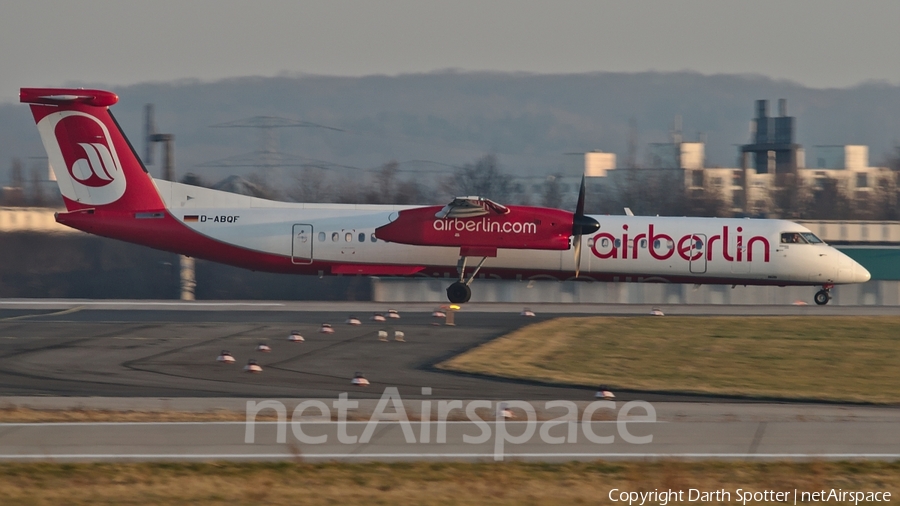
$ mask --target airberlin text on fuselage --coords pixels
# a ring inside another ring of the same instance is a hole
[[[759,253],[763,254],[762,262],[770,262],[770,243],[764,236],[752,236],[748,239],[741,235],[743,227],[736,227],[735,243],[731,244],[730,237],[734,235],[729,226],[722,226],[722,233],[707,237],[699,234],[688,234],[676,239],[664,233],[657,233],[652,223],[646,232],[629,236],[628,225],[623,225],[621,238],[607,232],[598,233],[593,238],[591,249],[594,255],[602,259],[636,259],[641,255],[648,255],[657,260],[667,260],[676,253],[685,261],[696,261],[705,259],[710,262],[718,249],[722,259],[728,262],[753,262],[755,248],[759,259]]]
[[[442,219],[434,220],[433,225],[434,229],[438,231],[469,232],[485,232],[502,233],[533,234],[537,234],[537,226],[535,223],[519,222],[505,222],[493,221],[486,218],[461,220],[456,218],[452,219]]]

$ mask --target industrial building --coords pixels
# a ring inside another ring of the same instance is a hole
[[[552,176],[558,178],[567,202],[574,202],[582,172],[587,177],[589,188],[613,190],[623,187],[628,181],[650,181],[661,178],[683,184],[683,190],[689,195],[702,191],[716,193],[735,216],[777,217],[775,201],[777,190],[790,185],[809,197],[832,182],[848,198],[864,207],[876,189],[897,189],[897,173],[888,167],[870,167],[868,146],[859,145],[814,145],[809,156],[801,145],[794,142],[796,119],[787,115],[787,101],[781,98],[778,103],[779,116],[769,117],[767,100],[756,101],[756,117],[751,120],[751,142],[739,147],[740,168],[706,167],[704,142],[684,142],[679,133],[673,132],[672,142],[649,144],[645,162],[634,167],[617,167],[615,154],[593,151],[584,153],[580,170]],[[519,179],[524,199],[533,204],[540,203],[545,178]]]

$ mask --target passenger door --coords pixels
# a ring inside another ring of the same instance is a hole
[[[707,240],[706,235],[702,234],[693,234],[691,237],[691,246],[689,252],[688,258],[690,258],[690,273],[702,274],[707,272],[707,266],[706,248]]]
[[[292,250],[292,263],[297,264],[311,264],[313,261],[313,226],[309,224],[295,224],[293,227]]]

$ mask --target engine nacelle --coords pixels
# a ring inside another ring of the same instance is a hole
[[[469,217],[437,217],[444,207],[430,206],[400,211],[390,223],[375,230],[375,237],[386,241],[411,245],[556,250],[569,250],[573,226],[573,213],[558,209],[522,206],[508,206],[506,214],[490,213]]]

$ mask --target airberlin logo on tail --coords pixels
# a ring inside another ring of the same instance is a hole
[[[101,143],[78,143],[83,149],[87,157],[78,159],[69,167],[69,171],[72,176],[81,183],[87,186],[97,187],[104,186],[111,183],[114,179],[113,175],[119,172],[115,166],[115,162],[113,162],[111,153],[107,146]]]
[[[37,124],[51,164],[55,171],[62,193],[66,198],[86,204],[99,205],[113,203],[125,193],[126,183],[121,164],[108,128],[102,121],[91,115],[78,111],[63,111],[47,115]]]

